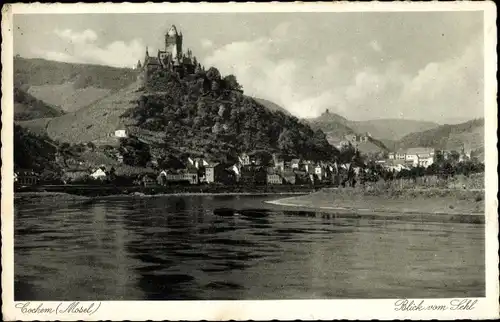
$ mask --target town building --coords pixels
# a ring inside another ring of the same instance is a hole
[[[205,167],[205,179],[207,183],[227,183],[231,181],[230,179],[231,179],[228,172],[223,164],[219,163],[215,162],[217,163],[212,163]]]
[[[416,167],[416,166],[427,167],[433,164],[434,161],[435,149],[431,148],[419,147],[417,148],[409,148],[406,152],[406,156],[405,160],[407,161],[411,161],[413,166]]]
[[[28,186],[37,185],[39,182],[39,175],[33,171],[27,170],[21,170],[14,173],[14,182],[16,185],[23,186]]]
[[[197,173],[191,171],[179,173],[170,173],[166,170],[162,170],[159,175],[158,178],[158,183],[162,185],[167,185],[167,184],[184,182],[188,183],[192,185],[195,185],[199,183],[199,178]]]
[[[242,154],[238,156],[238,160],[241,165],[244,166],[249,165],[251,164],[251,160],[250,156],[246,153],[242,153]]]
[[[284,181],[282,177],[278,174],[267,174],[267,184],[272,185],[280,185],[284,183]]]

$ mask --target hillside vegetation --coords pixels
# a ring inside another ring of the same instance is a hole
[[[340,142],[345,140],[345,136],[351,134],[362,134],[366,133],[354,127],[356,126],[356,122],[351,121],[337,114],[333,113],[327,111],[317,118],[307,120],[312,127],[324,131],[330,144],[334,145],[338,145]],[[357,143],[358,148],[362,153],[369,154],[373,154],[386,152],[388,149],[385,144],[373,135],[368,142]]]
[[[260,151],[273,152],[316,160],[324,160],[332,158],[339,152],[327,142],[325,134],[320,130],[313,130],[297,118],[278,111],[274,112],[260,104],[254,99],[243,94],[240,86],[233,75],[222,77],[217,69],[212,67],[207,71],[199,69],[196,73],[181,77],[176,73],[158,71],[153,74],[148,85],[149,90],[142,94],[135,107],[123,115],[134,120],[139,128],[159,133],[164,137],[164,146],[165,150],[209,156],[215,159],[233,159],[238,153]]]
[[[55,157],[57,150],[55,143],[45,136],[37,135],[15,124],[14,129],[14,169],[24,169],[37,171],[41,172],[45,170],[54,170],[58,167],[55,162]]]
[[[58,107],[49,105],[42,101],[34,97],[28,93],[17,87],[14,87],[14,118],[16,121],[31,120],[41,118],[45,118],[56,117],[65,113]]]
[[[411,147],[415,147],[419,146],[426,147],[432,147],[438,149],[455,150],[460,151],[462,147],[473,149],[479,149],[484,148],[484,119],[476,119],[461,124],[443,125],[433,129],[409,134],[402,138],[397,144],[397,148],[405,149]]]
[[[94,87],[88,87],[75,89],[74,83],[64,83],[64,84],[32,86],[28,89],[28,93],[40,100],[52,105],[59,106],[64,112],[72,112],[89,105],[109,95],[113,91],[109,89],[102,89]]]

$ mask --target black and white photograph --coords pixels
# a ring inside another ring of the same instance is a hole
[[[16,320],[65,319],[147,319],[149,312],[136,312],[123,302],[122,316],[103,315],[109,302],[115,309],[124,301],[191,308],[176,317],[195,320],[196,303],[261,303],[267,302],[268,318],[279,318],[270,301],[297,300],[307,312],[307,300],[331,300],[332,305],[343,306],[337,300],[361,301],[357,308],[349,305],[349,317],[361,316],[363,301],[389,300],[382,310],[402,316],[498,317],[497,195],[495,3],[479,2],[469,8],[464,1],[452,9],[424,10],[407,2],[409,10],[338,10],[302,10],[306,4],[245,5],[188,5],[189,10],[176,9],[175,4],[131,5],[110,4],[107,8],[58,5],[13,5],[3,10],[2,34],[12,38],[9,46],[2,44],[2,288],[10,287],[9,317]],[[237,305],[219,314],[204,319],[239,319]],[[148,319],[176,319],[166,311]],[[12,271],[6,274],[7,257]],[[330,310],[329,319],[339,317]]]

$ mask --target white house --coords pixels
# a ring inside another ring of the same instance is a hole
[[[90,176],[94,179],[104,179],[106,176],[106,174],[103,168],[97,168]]]
[[[116,138],[117,137],[120,138],[124,138],[128,137],[127,131],[123,129],[119,129],[121,130],[116,130],[114,134]]]

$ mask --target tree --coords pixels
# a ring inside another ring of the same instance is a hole
[[[278,141],[278,145],[279,149],[283,152],[291,152],[294,148],[295,144],[294,139],[295,139],[293,134],[292,131],[288,130],[289,129],[284,129],[279,136]]]

